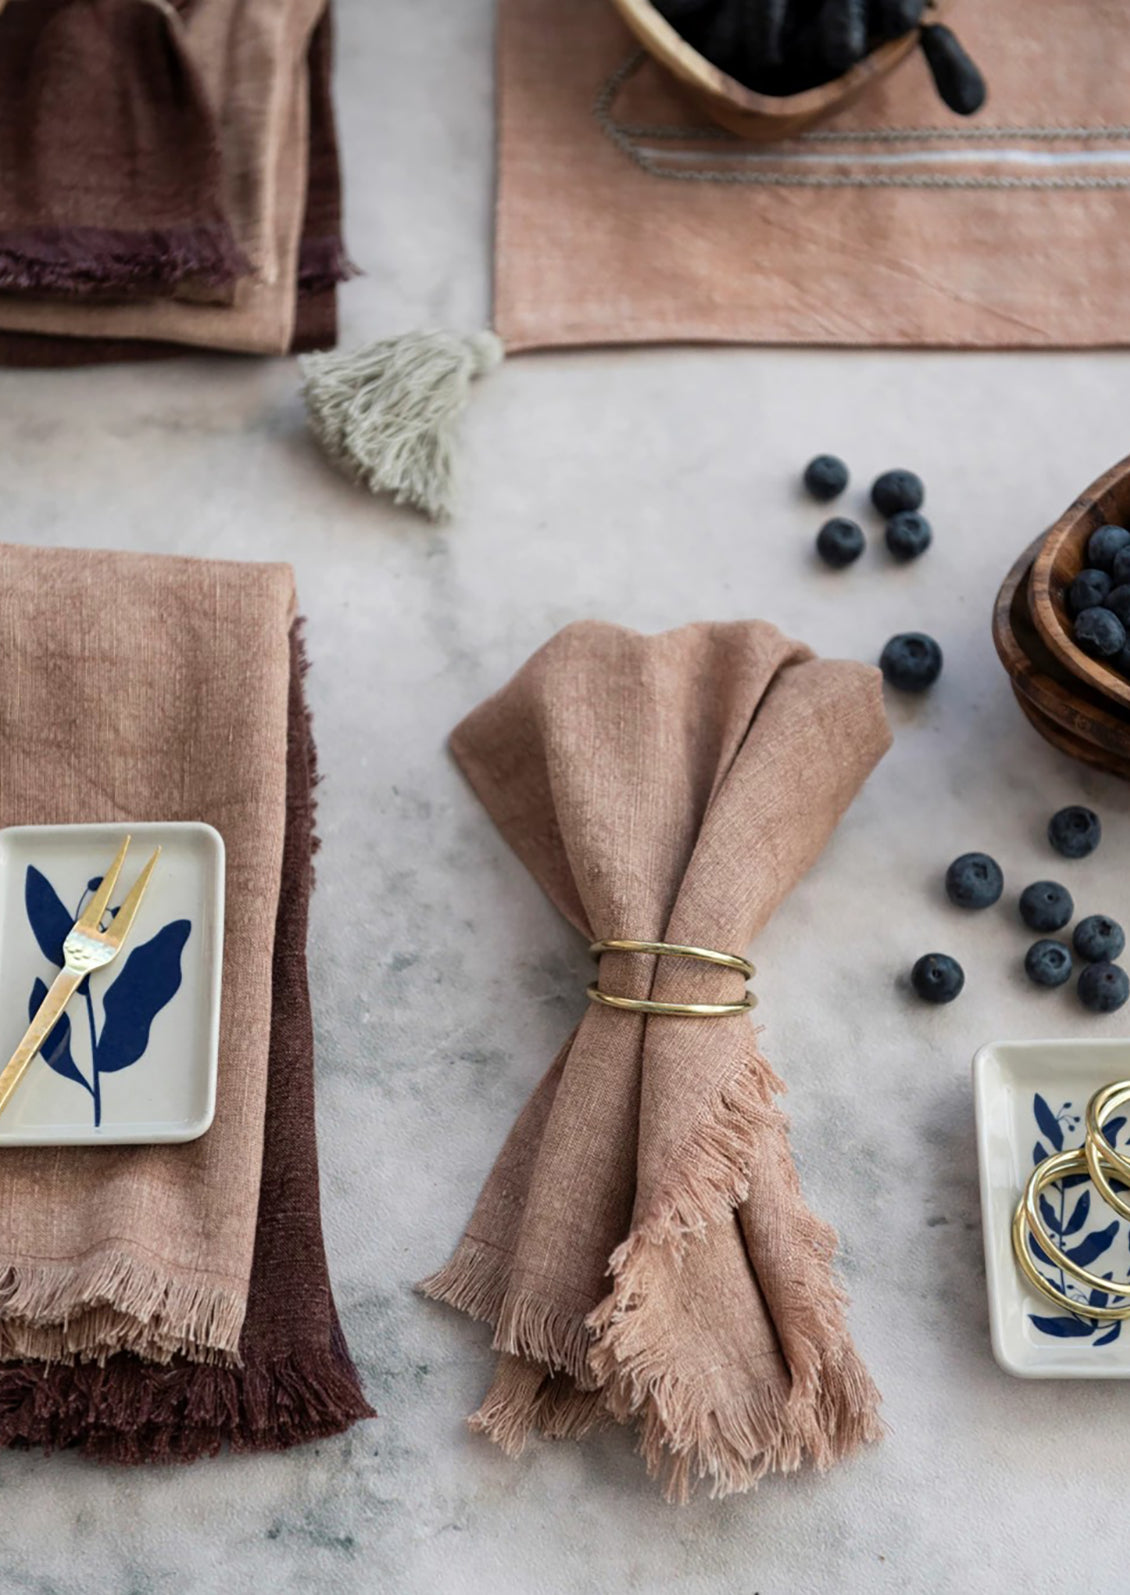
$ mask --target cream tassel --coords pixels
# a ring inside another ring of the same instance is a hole
[[[442,331],[413,332],[375,343],[351,353],[332,352],[307,356],[299,362],[309,423],[331,460],[353,479],[363,482],[374,494],[389,493],[397,504],[409,504],[436,521],[449,516],[454,506],[455,440],[472,381],[494,369],[503,358],[503,344],[491,331],[465,335]]]

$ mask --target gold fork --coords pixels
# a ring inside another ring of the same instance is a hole
[[[114,961],[130,931],[162,848],[156,848],[111,923],[103,930],[102,923],[132,838],[127,834],[111,866],[63,943],[64,967],[56,977],[12,1057],[0,1074],[0,1110],[1,1114],[29,1066],[56,1025],[71,997],[88,975]]]

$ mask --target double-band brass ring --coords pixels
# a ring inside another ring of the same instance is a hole
[[[1130,1102],[1130,1082],[1125,1080],[1110,1083],[1094,1094],[1088,1103],[1085,1117],[1086,1131],[1085,1149],[1090,1177],[1106,1203],[1123,1218],[1130,1221],[1130,1201],[1115,1191],[1111,1182],[1112,1175],[1130,1186],[1130,1160],[1113,1148],[1105,1135],[1105,1123],[1115,1109]]]
[[[1047,1186],[1069,1176],[1090,1173],[1087,1150],[1081,1148],[1058,1153],[1046,1159],[1033,1170],[1014,1214],[1012,1225],[1012,1244],[1017,1263],[1030,1283],[1039,1293],[1075,1315],[1102,1321],[1130,1319],[1130,1299],[1121,1306],[1091,1306],[1069,1296],[1041,1274],[1032,1258],[1028,1242],[1029,1232],[1049,1260],[1078,1282],[1109,1296],[1130,1295],[1130,1282],[1107,1281],[1072,1261],[1047,1234],[1040,1217],[1038,1206],[1040,1195]]]
[[[594,941],[590,946],[590,953],[597,958],[606,952],[633,953],[690,958],[736,971],[748,980],[756,973],[755,967],[740,955],[718,951],[693,945],[619,938]],[[748,992],[742,1001],[731,1003],[711,1003],[699,1002],[677,1003],[617,996],[601,991],[595,983],[586,988],[589,999],[617,1009],[647,1014],[687,1017],[724,1017],[747,1013],[756,1006],[757,998]]]

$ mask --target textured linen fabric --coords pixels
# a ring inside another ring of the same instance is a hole
[[[186,288],[216,296],[250,268],[236,244],[224,207],[220,132],[203,83],[187,48],[184,25],[166,0],[12,0],[0,18],[0,289],[45,293],[147,296],[172,294]]]
[[[327,0],[211,0],[191,7],[184,21],[185,46],[219,115],[226,206],[239,247],[254,269],[236,283],[231,305],[154,298],[133,303],[80,303],[21,295],[0,296],[0,328],[23,333],[152,340],[249,353],[280,354],[288,351],[295,331],[298,249],[306,202],[309,106],[306,60],[313,32]]]
[[[320,1220],[314,1109],[314,1051],[306,961],[308,902],[312,884],[314,756],[302,686],[302,658],[297,632],[292,630],[287,757],[287,809],[280,898],[273,955],[270,1055],[262,1175],[250,1291],[237,1368],[220,1368],[179,1359],[162,1368],[121,1352],[99,1365],[10,1364],[0,1368],[0,1445],[79,1446],[88,1454],[116,1462],[189,1461],[227,1445],[235,1450],[275,1449],[332,1435],[373,1414],[364,1397],[337,1319],[326,1263]]]
[[[340,162],[332,93],[332,11],[328,5],[312,36],[308,59],[310,107],[308,186],[298,258],[296,315],[289,353],[298,353],[334,347],[337,339],[337,285],[352,273],[342,237],[342,200]],[[156,360],[190,353],[188,346],[138,339],[81,337],[0,331],[0,366],[35,368]]]
[[[166,1362],[178,1350],[195,1359],[234,1357],[247,1304],[260,1176],[271,1005],[271,962],[283,843],[290,627],[295,602],[290,567],[4,546],[0,548],[0,825],[202,820],[214,825],[226,842],[227,873],[219,1075],[215,1121],[206,1135],[186,1145],[6,1149],[0,1161],[0,1356],[99,1357],[123,1347]]]
[[[867,346],[1088,347],[1130,344],[1130,279],[1121,262],[1130,214],[1130,124],[1116,62],[1125,56],[1127,16],[1122,0],[953,0],[951,20],[988,79],[989,103],[974,119],[957,118],[940,103],[919,52],[847,111],[786,147],[766,148],[721,138],[702,113],[649,61],[613,100],[619,145],[600,124],[593,105],[637,47],[607,0],[501,0],[499,23],[499,158],[494,325],[510,349],[671,341]]]
[[[518,1449],[534,1427],[553,1435],[579,1434],[603,1417],[637,1422],[646,1463],[679,1498],[702,1476],[719,1495],[748,1487],[768,1469],[827,1463],[877,1433],[876,1394],[849,1341],[831,1265],[834,1235],[805,1208],[774,1093],[780,1089],[745,1018],[650,1017],[593,1004],[524,1109],[487,1182],[458,1251],[424,1291],[493,1324],[500,1369],[474,1423],[509,1449]],[[820,661],[765,623],[699,624],[651,638],[600,622],[568,626],[454,731],[452,751],[502,834],[566,918],[588,939],[657,940],[741,951],[817,855],[889,741],[877,671],[857,664]],[[616,953],[600,960],[601,990],[663,1001],[734,1001],[742,996],[741,974],[685,960]]]

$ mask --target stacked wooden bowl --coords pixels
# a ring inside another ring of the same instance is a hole
[[[1130,461],[1127,457],[1092,485],[1047,533],[1029,546],[1012,567],[997,597],[993,620],[994,641],[1019,703],[1030,722],[1053,746],[1091,765],[1130,780],[1130,680],[1107,663],[1090,657],[1075,644],[1067,597],[1069,586],[1086,564],[1086,546],[1093,531],[1103,524],[1130,526]]]

